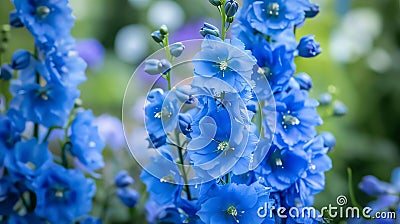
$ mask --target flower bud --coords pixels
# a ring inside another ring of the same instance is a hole
[[[133,184],[134,180],[133,179],[126,170],[122,170],[118,172],[114,178],[114,184],[118,187],[126,187],[132,184]]]
[[[1,66],[0,75],[0,79],[6,80],[10,80],[12,78],[13,74],[13,70],[9,64],[4,64]]]
[[[310,9],[305,10],[305,17],[308,18],[312,18],[316,16],[319,12],[320,10],[318,5],[316,4],[311,4],[309,8]]]
[[[321,132],[320,135],[322,136],[324,143],[324,147],[330,148],[329,149],[329,150],[333,149],[336,144],[336,140],[333,134],[329,132]]]
[[[12,27],[17,28],[23,27],[24,26],[17,13],[15,9],[14,11],[10,12],[9,17],[9,23]]]
[[[18,50],[13,54],[12,59],[11,67],[16,70],[20,70],[25,68],[28,67],[29,63],[30,63],[31,55],[28,51],[24,50]]]
[[[236,13],[237,12],[239,7],[238,3],[234,0],[228,0],[225,4],[225,13],[229,19],[229,17],[233,17]]]
[[[314,57],[321,53],[322,49],[321,51],[320,44],[314,40],[314,35],[309,35],[301,38],[301,39],[298,46],[297,45],[298,54],[299,56],[307,58]]]
[[[212,5],[217,6],[217,7],[222,5],[222,2],[219,0],[208,0]]]
[[[165,37],[159,30],[155,31],[151,34],[151,36],[155,42],[160,43],[162,43]]]
[[[168,27],[164,24],[162,25],[161,26],[159,30],[162,35],[167,35],[168,33]]]
[[[156,75],[161,73],[161,69],[162,65],[160,61],[161,60],[155,59],[150,59],[145,61],[144,70],[145,72],[152,75]]]
[[[145,64],[144,71],[147,73],[152,75],[165,74],[170,70],[171,66],[170,62],[168,60],[164,59],[160,60],[156,59],[149,59],[144,62]]]
[[[116,191],[116,193],[118,197],[127,207],[131,208],[135,207],[140,197],[139,193],[135,190],[134,189],[122,188],[118,188]]]
[[[185,47],[181,42],[177,42],[170,46],[170,51],[171,55],[175,57],[179,57],[182,53],[184,51]]]
[[[300,87],[300,89],[307,90],[307,91],[312,88],[312,80],[310,76],[308,74],[304,73],[299,73],[299,74],[295,76],[295,80],[299,83]]]
[[[332,99],[332,95],[329,93],[324,93],[320,95],[319,100],[320,104],[323,105],[327,105],[331,103]]]
[[[200,34],[204,37],[206,37],[208,35],[212,35],[218,37],[220,36],[219,29],[216,27],[208,23],[204,23],[203,27],[200,30]]]
[[[348,108],[340,101],[335,101],[333,104],[333,110],[334,116],[342,116],[346,114],[347,114]]]
[[[170,70],[172,66],[170,62],[168,60],[164,59],[162,59],[161,61],[160,59],[161,67],[161,73],[164,74],[168,73]]]

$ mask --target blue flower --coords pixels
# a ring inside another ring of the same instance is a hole
[[[20,111],[26,120],[41,124],[47,127],[51,127],[55,126],[62,127],[66,124],[69,115],[74,105],[74,101],[79,95],[79,90],[72,88],[67,88],[61,85],[50,83],[42,85],[34,83],[28,83],[20,79],[12,83],[11,91],[14,96],[13,100],[10,103],[10,107]]]
[[[251,27],[266,35],[274,35],[278,34],[286,29],[295,28],[293,27],[302,24],[305,18],[305,10],[309,10],[311,3],[307,0],[296,0],[292,1],[282,0],[254,0],[248,1],[244,5],[242,10],[245,10],[246,14],[247,21],[250,23]]]
[[[322,136],[318,136],[305,144],[297,146],[304,150],[307,154],[308,161],[307,166],[305,172],[299,175],[300,178],[292,186],[282,193],[285,197],[284,201],[286,205],[290,207],[294,206],[298,207],[309,206],[313,205],[314,201],[314,195],[320,192],[324,189],[325,185],[325,178],[324,173],[332,168],[332,164],[331,160],[327,154],[328,150],[329,149],[324,146],[324,142]]]
[[[1,68],[0,75],[0,79],[6,80],[10,80],[12,78],[14,71],[9,64],[2,64],[0,70]]]
[[[274,139],[274,143],[284,147],[286,145],[292,146],[300,142],[305,142],[311,140],[317,133],[315,127],[318,125],[322,124],[322,120],[319,116],[316,110],[316,106],[318,105],[318,101],[308,98],[307,92],[303,90],[291,89],[287,92],[282,92],[275,95],[277,117],[276,130],[276,138]],[[272,109],[267,106],[264,110],[264,113],[268,113],[268,111]]]
[[[201,207],[197,214],[204,223],[212,224],[227,223],[247,223],[258,224],[263,222],[263,219],[257,216],[257,210],[269,201],[269,193],[268,189],[257,182],[249,186],[242,184],[237,184],[233,183],[220,186],[215,186],[208,191],[201,200]]]
[[[52,223],[71,223],[77,218],[87,213],[91,210],[92,202],[92,198],[95,192],[95,185],[93,181],[84,177],[83,173],[77,170],[69,170],[55,164],[44,170],[43,171],[40,176],[35,179],[33,183],[34,189],[37,199],[37,203],[35,209],[35,213],[39,216],[44,218]]]
[[[396,194],[400,193],[400,168],[397,168],[393,170],[392,174],[391,183],[389,183],[381,181],[375,177],[370,175],[369,176],[365,176],[359,185],[359,188],[365,192],[367,194],[371,196],[380,196],[385,195]]]
[[[166,205],[175,202],[181,193],[182,187],[179,183],[183,183],[183,181],[177,166],[172,161],[168,160],[163,157],[159,157],[153,159],[149,165],[145,167],[140,176],[144,184],[145,184],[150,195],[150,200],[154,201],[160,205]],[[164,148],[169,146],[163,146]]]
[[[104,164],[103,158],[101,154],[103,150],[105,145],[99,135],[97,126],[93,125],[94,118],[91,109],[83,112],[78,113],[72,123],[71,128],[71,132],[70,139],[72,146],[70,150],[72,155],[76,157],[79,161],[87,170],[92,171],[102,168]]]
[[[20,195],[18,190],[14,185],[9,176],[1,176],[0,179],[0,199],[1,197],[0,204],[0,216],[6,216],[10,215],[13,211],[13,209],[14,205],[18,202],[19,198]]]
[[[32,34],[38,42],[43,43],[48,42],[54,40],[58,38],[62,38],[66,35],[70,35],[69,34],[73,25],[74,19],[72,15],[72,11],[68,4],[68,0],[14,0],[13,2],[15,6],[17,14],[24,25]]]
[[[319,43],[314,40],[315,36],[313,35],[308,35],[301,38],[299,44],[297,48],[299,56],[307,58],[314,57],[321,53],[322,51]]]
[[[198,175],[205,178],[209,176],[215,178],[219,177],[232,170],[234,174],[241,174],[248,171],[252,153],[258,140],[257,136],[252,131],[251,124],[242,117],[230,111],[229,105],[226,107],[219,105],[218,101],[210,97],[206,97],[199,100],[204,101],[204,106],[201,111],[197,114],[191,126],[193,130],[191,134],[192,139],[187,146],[189,156]],[[232,110],[235,111],[235,106]]]
[[[271,46],[267,42],[263,41],[253,47],[252,51],[257,60],[258,65],[260,66],[259,73],[264,74],[267,78],[273,92],[279,92],[283,90],[288,84],[290,79],[294,73],[296,68],[293,60],[294,58],[292,51],[287,51],[285,46],[280,46],[272,50]]]
[[[138,192],[136,190],[128,188],[119,188],[116,190],[116,194],[123,204],[130,208],[134,208],[136,205],[138,201],[140,196]]]
[[[246,51],[244,45],[240,40],[236,39],[222,41],[220,38],[208,35],[203,42],[201,51],[196,54],[193,59],[194,69],[195,76],[199,76],[209,78],[213,77],[221,79],[239,91],[241,91],[244,87],[242,86],[249,85],[245,82],[251,80],[251,76],[253,72],[253,68],[256,62],[250,51]]]
[[[185,220],[183,216],[181,214],[178,209],[174,204],[164,205],[160,205],[155,202],[156,201],[148,200],[145,206],[146,212],[146,219],[149,223],[153,224],[164,223],[181,223]]]
[[[24,50],[18,50],[16,51],[15,51],[12,57],[11,67],[15,70],[20,70],[26,68],[30,63],[31,58],[32,60],[32,56],[28,51]]]
[[[81,58],[79,57],[77,52],[69,48],[69,46],[62,46],[68,49],[58,49],[47,52],[46,51],[45,60],[37,65],[37,69],[47,82],[51,83],[55,83],[74,88],[78,85],[85,81],[86,81],[85,70],[87,66],[86,62]]]
[[[292,149],[286,148],[280,148],[273,144],[270,148],[268,153],[264,160],[261,164],[255,171],[256,175],[265,179],[265,181],[272,189],[274,191],[284,190],[288,188],[298,180],[308,168],[308,158],[307,154],[304,150],[297,148]]]
[[[303,72],[298,74],[293,78],[299,83],[300,89],[307,90],[307,91],[311,89],[312,87],[312,81],[311,77],[307,74]]]
[[[0,114],[0,166],[1,168],[3,164],[3,160],[5,156],[6,152],[14,148],[14,146],[21,138],[21,134],[25,128],[25,122],[18,111],[13,109],[9,109],[6,116],[2,114]]]
[[[14,180],[24,179],[28,181],[28,184],[35,177],[42,172],[43,167],[50,163],[52,158],[51,154],[48,150],[48,147],[46,143],[38,144],[37,139],[31,139],[25,142],[18,142],[15,146],[12,153],[7,156],[5,160],[5,165],[12,176]]]
[[[161,89],[153,89],[148,93],[147,100],[145,108],[145,122],[147,131],[152,144],[155,147],[160,147],[166,143],[166,133],[174,130],[178,122],[177,99],[172,95],[167,98],[168,94],[174,94],[170,92],[165,92]]]
[[[114,179],[114,183],[117,187],[122,188],[126,187],[132,184],[133,184],[134,180],[133,179],[126,170],[121,170],[115,175]]]

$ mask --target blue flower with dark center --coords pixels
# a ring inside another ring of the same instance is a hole
[[[33,83],[27,83],[20,79],[12,83],[11,91],[14,96],[13,100],[10,103],[10,107],[15,109],[21,111],[22,115],[26,120],[41,124],[47,127],[57,126],[62,127],[67,123],[68,116],[74,105],[74,101],[79,95],[79,90],[52,83],[43,83],[39,84]]]
[[[272,187],[272,191],[277,191],[284,190],[288,188],[300,178],[308,168],[308,158],[307,154],[304,150],[296,148],[292,149],[286,148],[280,148],[273,144],[270,148],[268,153],[264,160],[260,165],[255,171],[256,175],[264,178],[268,186]]]
[[[251,80],[251,75],[256,62],[250,51],[246,51],[244,45],[240,40],[236,39],[222,41],[220,38],[209,35],[203,40],[201,51],[196,54],[193,59],[194,69],[195,76],[205,77],[209,78],[213,77],[221,79],[239,91],[241,91],[247,84],[246,82]]]
[[[237,184],[233,183],[220,186],[216,185],[212,188],[200,199],[201,203],[201,207],[197,214],[204,223],[212,224],[227,223],[249,223],[256,224],[263,223],[264,219],[257,216],[257,210],[265,204],[269,202],[269,189],[256,182],[249,186],[242,184]],[[268,213],[267,217],[269,217]]]
[[[318,105],[318,101],[308,98],[308,94],[306,90],[291,89],[287,92],[282,92],[275,95],[277,117],[276,130],[276,138],[274,139],[274,143],[285,148],[285,145],[292,146],[300,142],[306,142],[313,138],[317,133],[315,127],[322,124],[322,120],[315,109]],[[267,107],[264,108],[264,113],[268,113],[271,108]]]
[[[248,171],[252,153],[258,140],[257,136],[253,132],[250,124],[244,119],[236,116],[235,112],[232,112],[222,106],[214,99],[210,97],[198,100],[203,102],[203,108],[196,116],[192,125],[193,132],[191,134],[192,139],[187,146],[189,156],[198,175],[202,177],[211,177],[216,178],[232,170],[234,174],[241,174]]]
[[[71,128],[71,132],[70,139],[72,146],[70,150],[71,154],[76,157],[79,161],[87,170],[92,171],[102,168],[104,165],[102,154],[101,154],[105,146],[105,145],[98,133],[98,127],[93,124],[94,119],[92,111],[88,110],[83,112],[78,113],[72,123]]]
[[[35,211],[36,214],[52,223],[70,223],[80,216],[88,213],[91,209],[92,203],[92,199],[96,190],[94,182],[90,179],[86,179],[82,172],[78,170],[70,170],[54,164],[41,172],[41,174],[33,181],[34,190],[37,200]]]
[[[15,6],[17,14],[21,21],[24,25],[32,34],[38,42],[43,43],[48,42],[54,40],[58,38],[62,38],[67,35],[69,36],[69,34],[73,26],[74,20],[72,15],[72,11],[68,4],[69,0],[14,0],[13,2]]]
[[[12,153],[7,156],[5,160],[5,165],[15,181],[20,179],[27,180],[29,183],[36,176],[42,172],[43,167],[44,167],[51,162],[52,156],[48,149],[47,143],[38,144],[37,139],[31,139],[25,142],[18,142],[15,146]]]

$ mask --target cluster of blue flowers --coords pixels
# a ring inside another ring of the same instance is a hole
[[[87,63],[75,52],[75,39],[70,35],[74,20],[68,0],[51,1],[41,0],[12,0],[16,9],[9,14],[11,28],[26,28],[34,38],[33,51],[17,50],[13,55],[10,63],[3,64],[1,68],[1,81],[8,84],[10,94],[0,114],[0,221],[10,223],[98,223],[102,221],[87,215],[91,210],[93,198],[97,190],[93,178],[86,177],[85,173],[97,177],[96,171],[104,166],[102,152],[105,145],[99,134],[92,111],[83,108],[79,99],[80,92],[77,87],[86,80],[85,71]],[[124,194],[123,202],[132,208],[136,202],[126,201],[126,194]],[[49,146],[50,140],[55,138],[60,144],[58,148],[52,140],[52,147]],[[125,192],[132,193],[128,188],[120,188]],[[61,137],[55,137],[56,133],[62,132]],[[136,192],[133,198],[139,198]]]
[[[322,52],[313,35],[302,37],[297,43],[294,31],[303,24],[306,19],[318,15],[319,7],[308,0],[244,0],[240,10],[236,0],[208,0],[213,6],[218,7],[222,20],[221,30],[211,24],[205,23],[200,32],[204,38],[200,51],[193,57],[194,74],[191,84],[171,88],[172,62],[185,48],[180,47],[178,55],[175,47],[168,46],[168,31],[165,26],[153,33],[153,39],[165,47],[167,59],[151,59],[145,62],[145,71],[150,74],[159,75],[168,81],[169,90],[154,89],[149,92],[145,108],[145,120],[151,148],[155,148],[159,153],[143,171],[141,177],[149,193],[149,200],[146,205],[149,223],[317,223],[323,220],[317,217],[291,216],[286,213],[285,219],[272,208],[301,208],[314,205],[314,196],[325,188],[325,172],[332,168],[331,160],[327,154],[336,144],[333,135],[327,132],[318,134],[315,128],[323,123],[316,110],[319,101],[309,98],[308,92],[313,85],[309,75],[302,73],[296,74],[295,57],[312,58]],[[230,26],[232,30],[231,39],[225,39]],[[263,208],[267,209],[261,217],[257,212]]]

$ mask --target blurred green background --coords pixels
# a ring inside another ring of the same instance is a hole
[[[333,160],[333,169],[327,173],[326,189],[316,197],[316,207],[336,203],[336,197],[340,195],[348,195],[347,176],[346,171],[347,167],[352,168],[355,186],[365,175],[371,174],[389,182],[391,170],[400,165],[400,11],[400,2],[396,0],[314,0],[321,6],[321,13],[315,18],[307,21],[296,33],[297,38],[307,34],[315,34],[324,52],[316,58],[308,59],[296,58],[297,72],[308,72],[314,81],[311,95],[316,98],[324,92],[331,92],[335,98],[345,103],[349,110],[348,114],[341,118],[330,117],[331,109],[323,106],[319,110],[326,123],[319,130],[330,131],[336,136],[337,144],[335,148],[330,154]],[[86,108],[92,108],[96,116],[106,113],[120,118],[123,96],[127,84],[138,63],[160,47],[150,39],[150,33],[164,23],[168,25],[174,40],[200,38],[198,31],[204,21],[218,20],[218,11],[205,0],[70,0],[76,19],[76,24],[72,34],[79,40],[96,38],[103,46],[105,50],[104,58],[87,70],[88,81],[80,86],[82,99]],[[117,152],[109,150],[105,151],[108,162],[104,174],[107,183],[98,183],[105,186],[112,183],[112,176],[119,169],[129,169],[132,174],[136,176],[137,186],[143,192],[138,176],[140,169],[131,157],[127,149]],[[32,39],[24,29],[13,29],[10,47],[5,58],[9,60],[13,50],[20,48],[33,49]],[[143,219],[143,207],[135,211],[112,211],[106,214],[108,221],[125,222],[134,217]],[[9,1],[0,1],[0,24],[8,23],[8,13],[13,7]],[[356,197],[363,206],[372,199],[356,189]],[[101,192],[97,199],[100,204],[108,200],[106,195]],[[103,206],[96,206],[94,213],[102,214]]]

